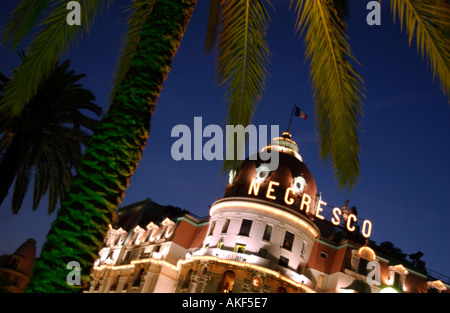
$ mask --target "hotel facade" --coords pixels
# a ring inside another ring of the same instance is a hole
[[[322,199],[312,175],[303,161],[296,144],[287,132],[263,149],[279,151],[279,167],[272,172],[260,157],[243,161],[237,173],[232,172],[224,195],[212,205],[208,217],[202,218],[180,208],[159,205],[149,199],[117,209],[117,217],[109,229],[103,246],[92,270],[90,287],[84,292],[95,293],[322,293],[373,293],[388,292],[411,293],[449,293],[450,278],[429,272],[420,258],[422,253],[407,256],[389,242],[378,244],[370,240],[372,225],[370,221],[359,219],[357,210],[346,203],[341,207],[332,208],[332,218],[324,218],[324,209],[327,205]]]

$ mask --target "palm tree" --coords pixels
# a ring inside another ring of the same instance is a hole
[[[297,13],[296,29],[304,34],[305,56],[309,64],[310,79],[312,83],[315,103],[315,113],[320,145],[320,155],[322,160],[331,162],[339,186],[349,189],[354,186],[359,175],[359,160],[360,148],[358,134],[360,128],[359,121],[362,115],[361,103],[364,97],[364,82],[353,66],[357,62],[347,41],[345,20],[348,16],[348,0],[290,0]],[[218,83],[227,86],[228,123],[233,125],[240,124],[247,126],[250,122],[263,92],[267,73],[266,66],[270,53],[265,37],[270,20],[267,7],[271,6],[269,0],[211,0],[210,5],[209,23],[206,41],[206,53],[217,45],[217,73]],[[433,76],[438,75],[444,94],[450,95],[450,31],[448,19],[450,15],[450,7],[447,1],[431,0],[391,0],[391,8],[395,20],[398,14],[401,28],[406,25],[410,45],[415,34],[418,49],[433,69]],[[236,161],[225,161],[224,170],[237,167]]]
[[[131,5],[134,11],[112,93],[112,103],[99,128],[90,140],[76,175],[44,245],[41,260],[36,264],[29,291],[76,291],[82,288],[65,284],[66,264],[76,259],[81,263],[83,283],[89,281],[89,271],[100,247],[113,212],[120,203],[124,192],[142,154],[149,133],[150,121],[161,88],[195,5],[195,0],[138,0]],[[347,42],[341,6],[346,1],[330,0],[297,1],[296,8],[299,15],[298,27],[306,32],[305,39],[307,55],[311,62],[311,77],[315,91],[322,155],[331,157],[341,184],[353,183],[358,172],[357,158],[359,151],[357,135],[360,100],[362,96],[362,80],[350,64],[353,57]],[[229,121],[246,125],[251,118],[260,98],[265,80],[265,66],[269,54],[264,38],[269,16],[262,0],[213,0],[210,34],[218,34],[219,76],[228,87]],[[43,24],[43,28],[29,49],[29,61],[21,65],[6,91],[2,110],[4,114],[17,115],[36,91],[37,83],[47,76],[59,56],[87,30],[107,0],[83,1],[82,27],[67,27],[65,20],[66,15],[65,0],[53,0],[58,4]],[[392,0],[398,13],[405,12],[407,29],[411,37],[418,33],[418,41],[440,78],[444,91],[448,92],[449,86],[447,38],[443,33],[445,27],[445,7],[415,0]],[[13,14],[3,41],[16,46],[29,31],[47,5],[49,1],[22,0]]]
[[[93,131],[99,122],[87,116],[80,110],[86,110],[100,116],[101,108],[94,103],[95,98],[91,91],[84,89],[77,82],[86,75],[75,75],[74,71],[67,71],[71,62],[67,60],[57,66],[41,84],[38,90],[18,116],[11,119],[6,119],[0,122],[0,151],[3,155],[0,160],[0,204],[2,203],[15,179],[14,190],[12,200],[12,212],[17,215],[27,191],[32,173],[34,172],[33,210],[37,209],[42,196],[48,192],[49,196],[48,205],[48,214],[52,213],[56,208],[58,200],[64,200],[65,190],[71,182],[73,171],[82,155],[81,145],[86,143],[90,135],[85,130]],[[0,72],[0,93],[9,80]]]
[[[196,2],[195,0],[162,0],[154,1],[142,0],[132,4],[133,11],[120,63],[117,68],[116,81],[109,109],[89,141],[74,178],[45,242],[41,255],[34,268],[32,279],[27,288],[32,292],[69,292],[80,291],[90,279],[89,274],[114,212],[120,203],[131,177],[135,171],[149,135],[151,118],[163,83],[170,69],[171,62],[177,50]],[[38,70],[40,74],[39,80],[46,75],[46,70],[53,67],[53,60],[73,37],[65,37],[67,26],[61,12],[68,13],[65,8],[58,7],[43,24],[47,25],[37,37],[29,49],[27,58],[33,58],[35,63],[25,60],[8,86],[5,93],[4,112],[15,113],[8,109],[8,99],[17,100],[12,94],[17,86],[23,84],[26,91],[37,75],[22,80],[23,71]],[[82,270],[81,277],[84,286],[70,286],[65,282],[68,274],[67,265],[69,261],[79,261]],[[27,27],[22,22],[31,9],[25,5],[36,5],[35,1],[25,1],[19,4],[13,15],[13,20],[20,24],[15,30]],[[83,14],[84,17],[92,18],[102,1],[88,1],[83,7],[94,14]],[[77,27],[72,27],[69,31],[77,32]],[[81,22],[86,26],[89,23],[85,20]],[[34,12],[38,11],[39,7],[34,7]]]

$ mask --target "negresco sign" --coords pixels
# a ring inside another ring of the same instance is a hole
[[[302,198],[299,208],[300,211],[305,211],[305,213],[309,213],[311,204],[311,196],[304,192]],[[267,199],[276,200],[275,189],[281,183],[274,181],[270,181],[265,196]],[[339,207],[333,207],[331,222],[336,226],[340,225],[343,212]],[[357,229],[354,225],[357,221],[357,216],[354,214],[349,214],[347,218],[344,222],[348,231],[352,232]],[[372,224],[370,220],[364,220],[361,229],[361,234],[366,238],[370,237],[372,229]],[[253,178],[248,191],[248,194],[258,196],[261,182]],[[286,189],[284,196],[284,201],[286,205],[292,205],[295,200],[291,197],[295,194],[295,190],[291,187]],[[326,202],[319,200],[315,208],[315,217],[324,220],[324,216],[320,214],[324,211],[323,206],[327,206]]]

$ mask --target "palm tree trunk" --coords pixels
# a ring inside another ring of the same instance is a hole
[[[141,33],[141,39],[136,51],[131,60],[129,71],[120,85],[108,112],[104,116],[100,126],[91,138],[71,186],[48,235],[40,256],[35,265],[31,281],[27,288],[27,292],[77,292],[88,286],[90,271],[101,247],[113,214],[121,202],[125,191],[142,155],[149,134],[151,117],[164,81],[168,74],[172,60],[178,48],[197,0],[158,0]],[[81,266],[81,276],[82,286],[71,286],[65,281],[72,269],[66,269],[69,261],[78,261]]]
[[[20,152],[21,146],[21,137],[19,134],[15,133],[9,145],[8,146],[0,164],[0,207],[4,200],[7,196],[10,188],[13,183],[18,170],[18,160]]]

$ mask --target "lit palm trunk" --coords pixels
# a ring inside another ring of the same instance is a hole
[[[82,283],[86,286],[89,280],[89,274],[101,246],[113,213],[121,202],[125,191],[142,155],[149,134],[151,117],[164,81],[170,69],[171,62],[178,48],[197,0],[158,0],[141,33],[141,39],[130,63],[129,71],[119,87],[109,110],[103,117],[101,124],[89,142],[79,168],[67,195],[67,199],[62,205],[42,248],[42,253],[34,268],[33,275],[26,291],[35,292],[74,292],[83,290],[83,286],[69,286],[65,279],[71,270],[66,268],[68,262],[76,261],[80,262],[82,273]]]

